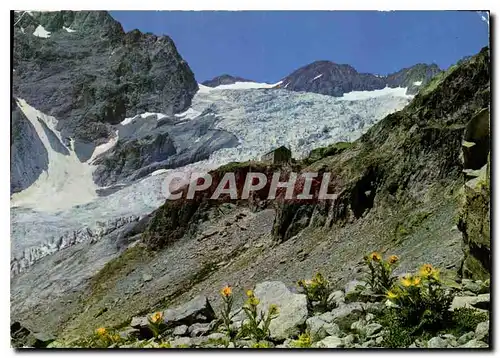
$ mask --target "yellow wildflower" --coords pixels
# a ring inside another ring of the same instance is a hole
[[[232,292],[232,290],[230,286],[225,286],[221,291],[221,295],[225,297],[227,297],[231,296]]]
[[[163,317],[163,313],[161,312],[155,312],[151,317],[151,322],[153,323],[157,323],[161,321]]]
[[[434,274],[435,270],[431,264],[425,264],[420,268],[419,273],[420,275],[427,278]]]
[[[409,275],[407,275],[402,278],[401,277],[401,282],[404,287],[407,287],[412,286],[413,282],[411,276]]]
[[[370,259],[374,261],[379,262],[381,260],[381,256],[380,253],[376,252],[372,252],[370,255]]]
[[[388,260],[389,264],[394,264],[398,262],[399,261],[399,257],[395,255],[391,255]]]
[[[421,282],[421,277],[417,276],[416,275],[413,279],[413,284],[414,286],[418,286]]]
[[[253,296],[251,297],[247,300],[247,304],[250,306],[257,306],[260,302],[260,301],[257,297]]]
[[[275,315],[279,313],[279,309],[277,305],[273,304],[272,303],[269,307],[269,314],[271,315]]]
[[[254,296],[253,290],[247,290],[246,293],[247,297],[251,297]]]
[[[106,328],[102,327],[101,327],[97,329],[96,332],[98,335],[103,336],[107,333]]]
[[[395,292],[391,291],[388,291],[387,293],[387,297],[390,299],[394,299],[398,297],[398,296]]]

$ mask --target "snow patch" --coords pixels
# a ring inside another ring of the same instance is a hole
[[[156,119],[159,120],[168,116],[164,115],[166,114],[158,113],[147,112],[140,114],[133,117],[126,118],[121,122],[119,123],[122,125],[127,125],[134,122],[139,119],[139,118],[144,119],[150,116],[156,115]]]
[[[76,32],[77,31],[68,27],[63,26],[63,29],[70,33]]]
[[[107,142],[100,145],[95,148],[90,159],[86,162],[91,163],[98,157],[98,156],[108,151],[114,147],[118,142],[119,138],[118,134],[119,130],[115,131],[115,136],[112,138]]]
[[[178,114],[173,115],[176,117],[184,119],[193,119],[197,117],[202,113],[191,108],[188,108],[186,111]]]
[[[422,81],[417,81],[413,82],[413,85],[418,86],[422,85]]]
[[[50,36],[50,32],[47,31],[42,25],[38,25],[38,26],[33,33],[33,35],[42,38],[49,38]]]
[[[291,82],[287,83],[284,87],[285,88],[287,88],[290,83]]]
[[[322,74],[318,75],[319,76],[314,77],[312,81],[313,81],[317,79],[318,79],[324,75]]]
[[[48,169],[42,172],[36,181],[28,188],[11,196],[11,206],[22,206],[49,212],[53,212],[69,208],[73,206],[90,202],[97,197],[95,185],[92,178],[93,167],[88,163],[81,162],[73,150],[65,145],[60,133],[56,128],[58,122],[54,117],[46,115],[32,107],[22,99],[18,99],[17,102],[21,110],[34,127],[48,154]],[[56,144],[68,149],[67,153],[62,153],[53,149],[54,140],[60,142]],[[53,133],[54,137],[49,138],[47,129]]]
[[[282,81],[280,81],[280,82],[272,84],[265,83],[249,82],[235,82],[234,84],[222,85],[212,88],[212,90],[228,90],[226,89],[235,90],[256,89],[274,88],[282,83]]]
[[[339,99],[344,100],[362,100],[371,98],[375,98],[383,96],[388,96],[408,98],[414,97],[406,94],[407,88],[400,87],[394,88],[387,87],[378,90],[368,91],[353,91],[348,93],[344,93]]]

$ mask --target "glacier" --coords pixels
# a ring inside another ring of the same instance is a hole
[[[11,196],[11,275],[16,275],[26,270],[38,260],[57,251],[82,242],[94,242],[100,240],[112,231],[143,218],[164,203],[165,199],[162,190],[163,181],[172,171],[195,172],[206,172],[233,161],[259,160],[262,155],[280,145],[287,145],[295,158],[304,158],[312,149],[339,141],[352,141],[358,138],[370,127],[385,116],[404,107],[413,97],[405,94],[406,88],[389,88],[375,91],[352,92],[340,97],[332,97],[313,93],[295,92],[273,88],[276,84],[241,83],[212,88],[200,85],[189,109],[175,116],[176,120],[197,123],[207,112],[217,117],[215,128],[234,134],[240,143],[234,147],[217,150],[207,159],[188,164],[179,168],[158,168],[145,177],[125,183],[119,183],[110,188],[98,188],[92,181],[93,161],[114,146],[119,139],[119,128],[149,118],[152,113],[147,113],[126,119],[116,126],[115,136],[94,149],[91,158],[81,163],[74,153],[71,143],[66,147],[55,128],[56,119],[38,111],[18,98],[18,103],[35,127],[49,155],[49,166],[31,186]],[[67,150],[66,154],[57,153],[45,137],[39,121],[45,122]],[[157,121],[164,115],[156,114]],[[191,138],[195,142],[200,138]]]

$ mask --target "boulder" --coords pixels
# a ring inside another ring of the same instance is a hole
[[[459,348],[487,348],[490,346],[486,343],[475,339],[473,339],[471,340],[465,344],[458,347]]]
[[[447,348],[448,344],[447,340],[439,337],[433,337],[428,341],[427,346],[428,348],[437,349],[443,348]]]
[[[337,307],[345,303],[345,299],[344,301],[345,296],[344,292],[340,290],[339,290],[332,292],[329,296],[327,300],[331,307]]]
[[[176,348],[189,347],[192,345],[192,341],[191,338],[187,337],[179,337],[170,342],[172,348]]]
[[[471,332],[473,331],[466,333],[461,336],[457,341],[458,345],[462,345],[467,343],[469,341],[475,338],[475,332]]]
[[[344,346],[344,343],[342,339],[336,336],[328,336],[322,340],[313,344],[312,347],[315,348],[340,348]]]
[[[190,301],[182,305],[172,309],[168,309],[163,312],[164,322],[166,325],[171,327],[181,325],[186,325],[190,326],[196,323],[208,323],[216,318],[215,313],[207,297],[203,296],[197,296]]]
[[[277,305],[279,309],[279,314],[277,318],[271,321],[269,328],[271,339],[281,340],[299,334],[300,330],[300,326],[304,324],[307,318],[308,313],[307,306],[307,300],[305,295],[293,293],[287,289],[284,283],[278,281],[270,282],[268,281],[257,284],[254,291],[255,295],[260,301],[258,308],[260,312],[264,311],[266,312],[271,304]]]
[[[175,327],[172,333],[173,336],[184,336],[188,334],[188,331],[189,327],[185,325],[181,325],[176,327]]]
[[[208,323],[195,323],[189,327],[189,332],[191,336],[191,337],[195,337],[207,335],[210,330],[212,324]]]
[[[490,304],[490,294],[482,294],[477,296],[455,296],[453,300],[451,305],[450,310],[455,310],[463,307],[470,308],[474,308],[480,310],[489,310]]]
[[[382,325],[381,325],[377,323],[370,323],[364,327],[364,331],[367,337],[369,337],[373,336],[378,333],[383,329]]]
[[[317,316],[309,317],[306,321],[306,330],[310,335],[313,341],[318,341],[324,338],[328,335],[324,327],[327,323]]]
[[[490,324],[489,319],[488,321],[482,322],[478,324],[475,331],[474,338],[481,341],[488,342],[489,340],[489,336]]]

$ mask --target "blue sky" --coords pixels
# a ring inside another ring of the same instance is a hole
[[[174,41],[180,53],[189,64],[199,82],[209,79],[224,73],[235,75],[261,82],[276,82],[296,69],[316,60],[329,60],[334,62],[350,64],[360,72],[387,74],[420,62],[437,64],[442,68],[447,68],[465,56],[474,54],[488,44],[488,26],[478,12],[437,11],[407,11],[389,12],[367,11],[295,11],[208,12],[185,11],[112,11],[111,15],[122,24],[126,32],[136,28],[142,31],[169,35]]]

